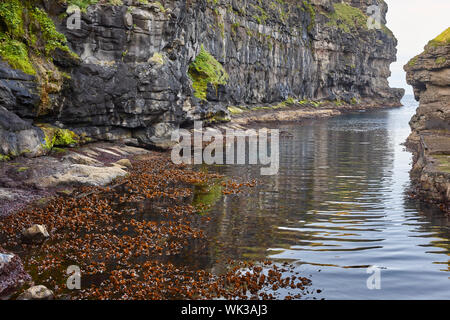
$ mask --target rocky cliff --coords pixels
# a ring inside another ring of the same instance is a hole
[[[239,105],[253,106],[276,103],[290,98],[341,101],[352,103],[374,103],[388,106],[399,105],[403,90],[389,88],[387,80],[390,74],[389,65],[395,60],[397,40],[384,25],[387,6],[383,0],[324,0],[296,1],[220,0],[168,0],[157,2],[142,0],[115,1],[87,0],[37,1],[2,0],[0,18],[0,109],[0,153],[3,158],[23,154],[34,156],[43,154],[53,147],[84,141],[101,140],[117,140],[136,145],[166,147],[171,132],[180,126],[188,125],[197,118],[211,122],[225,120],[228,115],[227,107]],[[377,29],[368,28],[366,11],[370,5],[378,5],[382,25]],[[75,5],[81,6],[79,18]]]
[[[424,52],[410,60],[405,67],[408,83],[413,86],[416,99],[420,101],[420,105],[410,123],[413,132],[408,139],[408,144],[414,152],[414,166],[411,174],[418,195],[428,201],[438,203],[444,211],[449,211],[450,207],[450,27],[435,39],[429,42]]]

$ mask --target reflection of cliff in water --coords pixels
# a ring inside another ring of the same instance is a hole
[[[297,220],[301,219],[306,222],[325,218],[310,213],[315,211],[333,208],[336,212],[350,210],[362,211],[369,200],[363,200],[364,195],[372,194],[374,198],[383,185],[386,171],[392,168],[393,151],[387,140],[387,129],[378,123],[383,121],[379,119],[365,123],[360,121],[359,115],[351,116],[342,125],[338,120],[332,119],[312,122],[307,125],[287,125],[279,128],[290,133],[280,141],[280,171],[278,175],[263,177],[259,176],[259,168],[252,166],[233,166],[215,167],[219,172],[244,179],[259,178],[260,182],[250,195],[240,196],[227,196],[213,209],[214,228],[212,232],[223,246],[219,251],[226,257],[236,257],[261,258],[267,255],[267,248],[286,248],[299,244],[297,236],[293,237],[289,231],[277,229],[277,226],[295,225]],[[384,201],[379,193],[379,198],[376,202],[380,204]],[[340,219],[346,219],[343,214]]]
[[[280,170],[278,176],[260,176],[258,166],[216,166],[208,169],[243,180],[259,179],[258,186],[244,194],[223,197],[209,212],[212,219],[209,232],[213,240],[209,251],[209,266],[219,272],[222,266],[220,262],[229,258],[248,259],[281,258],[308,265],[348,268],[363,268],[380,260],[389,265],[391,260],[382,257],[403,246],[413,257],[402,262],[407,264],[426,261],[436,265],[445,264],[444,270],[448,268],[448,222],[435,218],[433,209],[422,208],[418,202],[407,198],[405,194],[409,184],[409,164],[412,156],[403,150],[401,144],[409,133],[407,125],[410,109],[401,109],[369,113],[348,115],[336,118],[314,121],[301,125],[281,125],[280,130],[285,131],[280,141]],[[429,251],[438,255],[428,257]]]

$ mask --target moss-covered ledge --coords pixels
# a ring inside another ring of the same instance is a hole
[[[51,108],[50,95],[61,90],[64,80],[70,77],[66,73],[54,64],[54,56],[71,61],[78,61],[78,56],[69,49],[66,37],[56,29],[55,23],[43,8],[43,3],[39,0],[2,0],[0,3],[0,58],[11,66],[11,68],[19,70],[25,73],[36,77],[41,98],[40,105],[35,114],[40,115],[46,114]]]
[[[188,74],[193,83],[194,94],[197,98],[202,100],[206,100],[207,96],[207,88],[208,84],[211,84],[217,88],[220,85],[225,85],[228,81],[229,77],[227,73],[221,63],[216,60],[202,45],[199,53],[194,61],[190,65],[188,70]]]

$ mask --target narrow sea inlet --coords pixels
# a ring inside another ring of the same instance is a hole
[[[219,273],[222,267],[221,262],[228,258],[237,259],[287,261],[296,267],[296,271],[312,280],[313,287],[321,292],[303,298],[348,299],[450,299],[449,283],[450,271],[449,265],[450,231],[449,218],[437,209],[409,198],[410,180],[409,173],[413,156],[402,146],[410,132],[408,123],[418,105],[410,95],[403,99],[404,107],[378,111],[354,113],[327,119],[315,120],[301,124],[284,124],[279,127],[283,134],[280,140],[280,172],[274,176],[261,176],[259,167],[250,165],[209,166],[201,169],[247,180],[258,179],[257,186],[247,193],[224,196],[218,200],[211,195],[218,190],[212,189],[210,198],[217,200],[208,213],[212,220],[208,230],[211,237],[210,256],[190,260]],[[379,275],[380,289],[369,289],[368,279],[375,274],[369,266],[375,266]]]
[[[450,1],[340,0],[263,1],[259,0],[44,0],[0,0],[0,300],[181,300],[182,309],[162,302],[161,310],[170,320],[182,316],[247,316],[276,318],[288,309],[274,310],[266,303],[248,303],[244,300],[377,300],[450,299],[449,237],[450,193]],[[302,301],[291,306],[303,315],[305,306],[317,304]]]

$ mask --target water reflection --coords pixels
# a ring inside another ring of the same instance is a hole
[[[223,266],[218,262],[228,258],[251,259],[271,258],[292,261],[305,276],[311,274],[314,287],[324,289],[318,298],[368,298],[435,299],[450,298],[449,275],[449,219],[436,210],[407,197],[411,156],[401,145],[409,134],[408,122],[417,106],[409,100],[405,108],[347,115],[331,119],[313,121],[302,125],[282,125],[280,129],[287,132],[280,141],[280,170],[277,176],[261,177],[258,166],[226,166],[210,167],[209,171],[217,171],[228,176],[260,180],[259,186],[248,194],[226,196],[216,203],[210,213],[213,220],[209,232],[213,237],[210,252],[210,267],[215,271],[221,271]],[[367,277],[366,267],[376,265],[382,268],[382,290],[368,290],[366,284]]]

